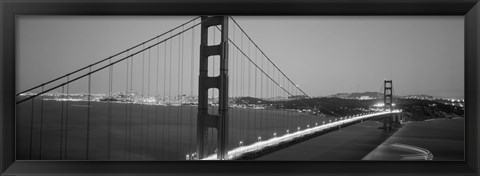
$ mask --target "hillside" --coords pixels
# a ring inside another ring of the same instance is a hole
[[[355,99],[359,99],[363,97],[376,98],[382,98],[383,96],[383,95],[377,92],[361,92],[363,93],[358,92],[356,93],[339,93],[327,96],[327,97],[332,98],[338,98]]]

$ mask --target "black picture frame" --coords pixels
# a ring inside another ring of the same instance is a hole
[[[116,175],[120,174],[189,175],[243,175],[247,174],[266,175],[426,175],[479,175],[479,140],[478,129],[480,125],[478,119],[479,110],[478,106],[479,98],[479,58],[480,6],[477,0],[228,0],[205,0],[201,1],[191,0],[161,0],[157,1],[149,0],[84,1],[74,0],[63,1],[57,0],[41,0],[37,1],[23,0],[0,0],[1,25],[0,70],[0,119],[0,174],[5,175],[35,175],[39,174],[48,175]],[[325,162],[305,161],[300,162],[274,161],[191,161],[173,162],[151,161],[15,161],[15,19],[16,15],[459,15],[465,17],[465,124],[465,142],[466,156],[465,161],[442,161],[394,162],[376,161]]]

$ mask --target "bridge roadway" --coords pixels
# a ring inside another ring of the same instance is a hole
[[[250,145],[238,147],[229,151],[227,157],[229,160],[234,159],[240,157],[244,154],[262,150],[264,148],[273,146],[299,138],[328,129],[341,127],[342,125],[359,121],[371,118],[391,114],[396,114],[401,112],[401,110],[394,110],[392,111],[387,111],[358,116],[352,117],[344,117],[339,120],[329,123],[323,124],[302,130],[283,135],[284,136],[275,137],[267,140],[254,143]],[[217,160],[217,155],[213,154],[201,160]]]

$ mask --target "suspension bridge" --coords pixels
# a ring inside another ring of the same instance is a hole
[[[385,130],[391,129],[393,125],[401,120],[401,110],[393,109],[393,86],[391,80],[385,80],[382,85],[385,106],[380,110],[367,110],[350,115],[340,115],[318,102],[312,103],[312,98],[284,73],[247,33],[234,18],[227,16],[204,16],[197,17],[161,34],[111,56],[16,94],[17,116],[17,159],[64,160],[228,160],[239,158],[246,154],[252,153],[313,134],[338,128],[369,119],[383,119]]]

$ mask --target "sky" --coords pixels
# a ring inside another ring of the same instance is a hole
[[[385,79],[392,79],[395,95],[425,94],[442,97],[464,97],[464,25],[463,16],[314,16],[278,17],[264,16],[260,17],[248,16],[233,17],[275,64],[310,96],[325,96],[337,93],[352,92],[379,91]],[[20,16],[17,20],[17,62],[16,66],[17,92],[30,88],[107,57],[162,33],[187,21],[194,17],[154,16],[117,17],[111,16]],[[189,70],[190,64],[181,69],[188,75],[199,73]],[[93,83],[98,85],[105,82],[105,78],[99,78]],[[126,84],[114,80],[116,86]],[[192,35],[194,43],[199,41]],[[152,57],[157,56],[152,49]],[[188,46],[185,50],[193,49]],[[140,71],[133,74],[140,75]],[[158,63],[152,62],[151,66]]]

